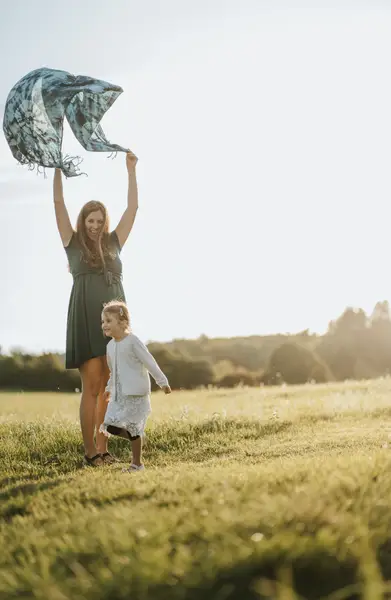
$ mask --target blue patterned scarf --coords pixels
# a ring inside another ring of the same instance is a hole
[[[66,177],[73,177],[81,174],[78,166],[82,160],[78,157],[63,156],[61,150],[63,134],[63,121],[65,115],[76,138],[86,150],[100,152],[128,152],[129,150],[108,141],[99,123],[104,115],[123,91],[121,87],[86,76],[75,76],[65,71],[42,68],[28,73],[13,87],[7,98],[3,122],[4,133],[13,155],[18,162],[33,169],[37,167],[60,168]]]

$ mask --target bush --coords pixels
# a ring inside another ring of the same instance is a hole
[[[249,373],[237,372],[232,372],[234,373],[227,374],[218,380],[215,385],[218,387],[229,388],[233,388],[242,385],[251,387],[255,386],[259,383],[254,375]]]
[[[293,343],[285,343],[275,350],[271,356],[267,370],[262,378],[262,382],[268,385],[278,384],[284,382],[288,384],[301,384],[311,381],[322,382],[329,381],[331,375],[326,365],[318,358],[314,352]]]

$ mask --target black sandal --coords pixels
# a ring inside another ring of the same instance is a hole
[[[102,455],[99,453],[92,457],[88,457],[86,454],[84,457],[85,465],[88,466],[95,467],[102,466],[94,463],[99,459],[103,460],[102,459]]]
[[[112,464],[116,462],[118,462],[120,461],[109,452],[106,452],[100,455],[104,463],[108,464]]]

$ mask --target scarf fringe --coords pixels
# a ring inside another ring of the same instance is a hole
[[[39,164],[34,162],[24,161],[17,161],[17,166],[26,167],[30,171],[36,171],[36,175],[42,175],[43,173],[44,179],[47,179],[46,168]]]
[[[72,156],[68,155],[63,156],[62,159],[61,169],[66,177],[70,177],[84,175],[88,176],[86,173],[80,171],[79,165],[84,161],[80,156]]]

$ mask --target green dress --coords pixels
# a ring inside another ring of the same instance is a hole
[[[104,272],[102,268],[91,267],[83,259],[81,248],[75,232],[72,236],[69,245],[65,248],[73,280],[73,285],[69,303],[67,323],[66,354],[66,369],[78,368],[89,359],[106,355],[106,347],[109,339],[104,336],[101,327],[101,314],[103,305],[111,300],[120,300],[125,301],[125,297],[122,282],[122,264],[119,256],[121,249],[116,232],[111,232],[110,237],[110,248],[115,251],[115,259],[106,258],[106,267]]]

